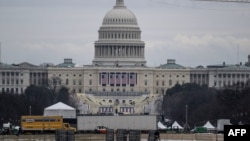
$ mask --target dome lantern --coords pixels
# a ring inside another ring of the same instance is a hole
[[[118,7],[125,7],[124,4],[124,0],[116,0],[116,3],[115,8]]]

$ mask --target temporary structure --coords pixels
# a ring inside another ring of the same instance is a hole
[[[157,125],[158,127],[158,129],[166,129],[168,128],[159,121]]]
[[[207,128],[207,130],[215,130],[215,128],[208,120],[205,125],[203,127]]]
[[[184,129],[182,126],[181,127],[177,121],[175,121],[172,125],[172,129]]]
[[[55,104],[44,109],[44,116],[61,116],[65,119],[75,119],[76,117],[76,109],[69,106],[61,102],[59,102]]]

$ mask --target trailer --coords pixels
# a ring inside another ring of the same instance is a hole
[[[217,132],[219,133],[223,133],[224,131],[224,126],[227,125],[231,125],[230,120],[231,119],[218,119],[217,122]]]
[[[153,115],[124,115],[120,116],[78,116],[77,119],[77,128],[79,132],[90,131],[94,131],[96,127],[101,126],[107,127],[107,128],[116,130],[117,129],[136,130],[147,131],[152,130],[156,130],[157,128],[157,116]]]

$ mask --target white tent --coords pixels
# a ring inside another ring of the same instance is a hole
[[[168,128],[159,121],[157,125],[158,125],[158,129],[166,129]]]
[[[172,129],[184,129],[182,126],[181,127],[177,121],[175,121],[172,125]]]
[[[203,127],[207,128],[207,130],[215,130],[215,128],[208,120],[205,125]]]
[[[44,109],[44,116],[61,116],[65,119],[75,119],[76,117],[76,112],[75,108],[73,108],[61,102],[59,102],[55,104]]]

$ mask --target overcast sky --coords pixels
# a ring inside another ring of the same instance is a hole
[[[250,3],[228,3],[187,0],[124,0],[127,8],[133,11],[137,18],[138,23],[142,31],[142,39],[145,43],[147,65],[153,67],[166,63],[166,59],[176,59],[176,63],[189,67],[194,67],[201,65],[222,64],[223,61],[229,64],[235,64],[239,62],[245,63],[250,52]],[[64,58],[72,58],[74,63],[81,65],[91,64],[94,57],[94,43],[98,38],[98,32],[105,14],[114,7],[116,0],[0,0],[0,31],[1,53],[1,61],[10,64],[15,63],[28,62],[37,65],[44,63],[50,63],[57,64],[62,63]]]

